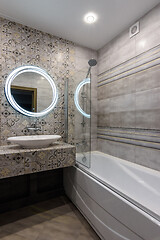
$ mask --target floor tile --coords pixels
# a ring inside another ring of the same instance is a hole
[[[0,239],[3,240],[27,240],[27,238],[19,236],[16,234],[13,234],[6,236]]]
[[[0,214],[0,240],[101,240],[75,206],[71,203],[69,199],[64,196],[56,198],[42,202],[19,209],[13,211]]]

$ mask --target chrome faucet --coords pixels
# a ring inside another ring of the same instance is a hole
[[[27,126],[26,128],[30,131],[35,131],[33,132],[41,131],[41,127],[39,126],[37,126],[37,122],[33,123],[32,122],[31,126]]]

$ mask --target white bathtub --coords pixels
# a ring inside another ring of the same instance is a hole
[[[80,164],[74,167],[64,169],[64,185],[65,191],[68,196],[87,219],[101,238],[107,240],[160,240],[160,173],[127,161],[99,152],[92,152],[91,161],[91,168],[89,169]]]

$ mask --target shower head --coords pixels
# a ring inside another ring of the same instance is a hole
[[[88,63],[90,66],[91,67],[96,65],[97,63],[97,61],[96,60],[92,58],[92,59],[89,60]]]
[[[95,66],[97,63],[97,61],[96,60],[92,58],[92,59],[89,60],[88,63],[90,67],[89,67],[86,77],[87,79],[91,71],[91,67]]]

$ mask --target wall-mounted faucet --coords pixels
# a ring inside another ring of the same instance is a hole
[[[27,131],[35,131],[33,132],[41,131],[41,126],[37,126],[37,122],[33,123],[32,122],[31,126],[29,126],[25,127],[29,130]]]

